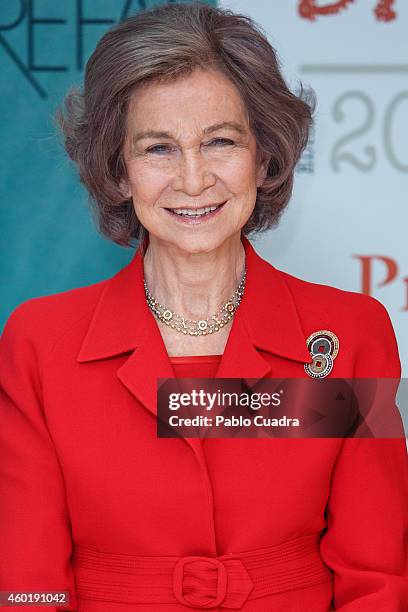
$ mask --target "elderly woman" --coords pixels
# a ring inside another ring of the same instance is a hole
[[[251,378],[400,377],[400,365],[394,333],[384,306],[370,297],[305,282],[278,270],[258,255],[247,236],[273,226],[290,197],[295,165],[307,141],[314,103],[290,92],[281,76],[274,51],[261,30],[248,17],[199,3],[169,4],[145,11],[117,25],[104,35],[87,64],[84,91],[72,90],[60,115],[68,152],[78,165],[81,180],[91,194],[102,233],[120,245],[140,244],[129,264],[113,277],[93,285],[30,300],[17,307],[8,320],[1,340],[0,591],[40,593],[40,609],[91,612],[214,610],[325,612],[329,610],[392,612],[407,610],[407,460],[404,439],[324,438],[209,438],[157,437],[157,383],[159,378]]]

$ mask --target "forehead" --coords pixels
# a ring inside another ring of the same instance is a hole
[[[163,129],[171,129],[172,127],[176,130],[182,126],[200,127],[212,123],[235,120],[247,125],[247,114],[245,106],[238,90],[232,82],[220,73],[198,69],[189,75],[168,83],[153,82],[142,86],[133,93],[129,103],[128,122],[131,127]]]

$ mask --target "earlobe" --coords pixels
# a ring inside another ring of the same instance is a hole
[[[125,199],[130,199],[132,196],[132,194],[129,186],[127,182],[123,179],[122,179],[119,184],[119,187],[122,194]]]
[[[123,147],[120,154],[120,174],[121,178],[119,180],[119,189],[124,198],[124,199],[128,200],[132,197],[132,193],[130,187],[128,176],[125,153],[125,147]]]
[[[260,187],[263,183],[267,175],[270,159],[270,157],[266,158],[264,158],[260,165],[260,167],[258,173],[257,183],[257,187]]]

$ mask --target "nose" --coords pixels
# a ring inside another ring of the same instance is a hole
[[[199,195],[207,188],[213,186],[216,182],[216,178],[213,172],[209,166],[209,162],[204,157],[201,152],[192,149],[185,152],[181,155],[177,173],[173,181],[173,189],[177,191],[182,191],[187,194],[192,196]]]

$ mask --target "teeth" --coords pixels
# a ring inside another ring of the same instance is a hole
[[[220,206],[214,206],[210,207],[207,207],[194,210],[188,209],[183,209],[173,210],[173,212],[179,215],[192,216],[199,216],[206,213],[211,212],[217,209]]]

